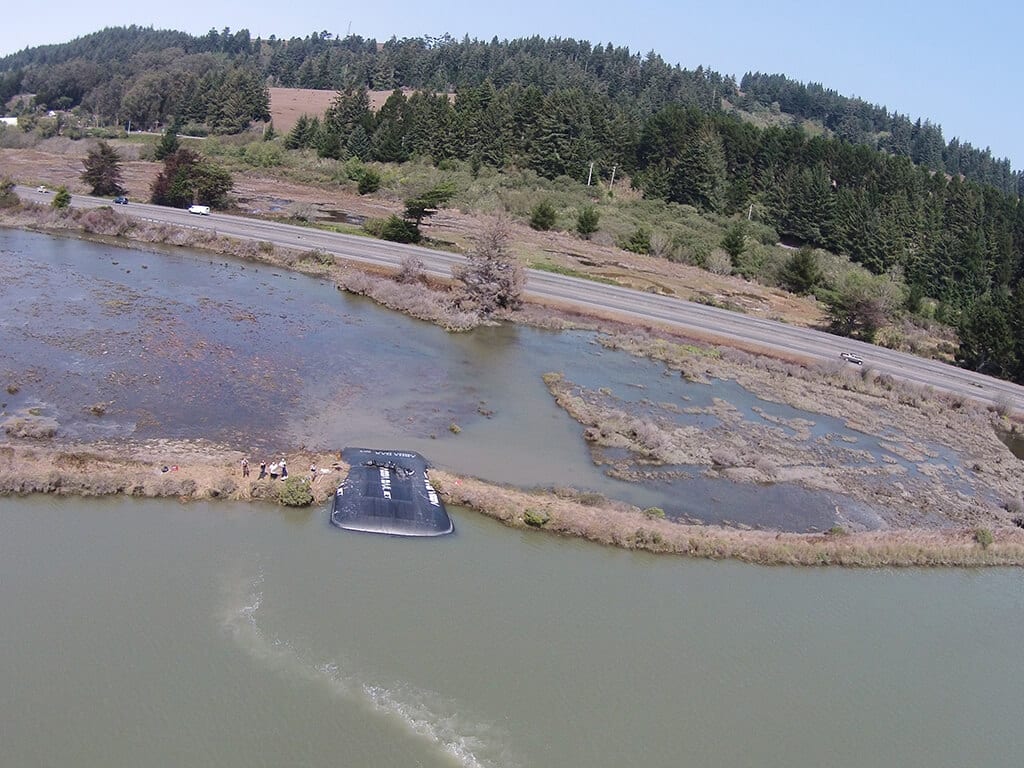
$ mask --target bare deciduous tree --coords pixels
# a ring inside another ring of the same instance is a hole
[[[395,277],[396,282],[404,284],[411,284],[423,282],[426,278],[424,261],[414,255],[405,255],[400,262],[399,270]]]
[[[522,302],[522,294],[526,280],[523,268],[514,257],[509,246],[511,227],[510,221],[504,217],[497,217],[487,224],[478,239],[474,251],[467,256],[468,264],[453,267],[453,276],[464,285],[458,301],[463,308],[470,308],[486,316],[499,311],[518,308]]]

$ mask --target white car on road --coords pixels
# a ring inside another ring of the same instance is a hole
[[[860,356],[853,353],[847,352],[841,352],[840,357],[845,361],[854,364],[858,365],[862,365],[864,361]]]

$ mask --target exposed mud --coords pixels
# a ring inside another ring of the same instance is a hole
[[[838,416],[854,436],[823,431],[813,419],[776,417],[758,409],[747,415],[722,399],[705,408],[684,408],[642,399],[626,402],[608,392],[589,390],[552,373],[545,380],[560,406],[582,424],[595,461],[608,465],[617,476],[644,481],[670,476],[681,465],[702,467],[705,474],[754,483],[794,482],[808,488],[840,492],[866,505],[847,514],[837,507],[837,520],[848,529],[944,527],[958,525],[1011,525],[1020,515],[1024,481],[1021,464],[998,436],[1017,427],[1004,418],[969,401],[903,386],[839,367],[814,369],[725,350],[713,350],[640,335],[619,335],[606,337],[606,344],[661,359],[687,377],[732,379],[767,402],[781,403],[828,420]],[[866,509],[878,511],[883,519],[874,521]]]

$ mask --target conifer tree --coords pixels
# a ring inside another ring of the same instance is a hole
[[[577,233],[585,239],[589,239],[598,230],[598,226],[600,214],[594,206],[586,206],[580,212],[577,218],[576,229]]]
[[[737,222],[729,227],[722,239],[721,246],[729,255],[734,262],[743,252],[745,248],[745,228],[742,222]]]
[[[790,291],[800,294],[810,294],[822,283],[824,276],[813,248],[804,246],[791,256],[784,265],[780,277],[782,284]]]
[[[162,160],[177,151],[181,147],[176,128],[172,127],[167,128],[164,132],[154,151],[154,158],[157,160]]]
[[[123,194],[124,190],[121,184],[122,176],[119,153],[105,141],[100,141],[95,149],[89,151],[83,161],[84,169],[80,176],[83,182],[90,186],[92,195],[105,196],[118,195]]]

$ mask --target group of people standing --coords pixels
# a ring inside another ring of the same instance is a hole
[[[280,477],[282,480],[288,478],[288,471],[286,461],[283,457],[279,462],[270,463],[269,468],[265,460],[261,460],[259,466],[259,474],[257,479],[263,479],[268,476],[274,481]],[[250,477],[250,468],[248,458],[243,458],[241,463],[242,477]]]

